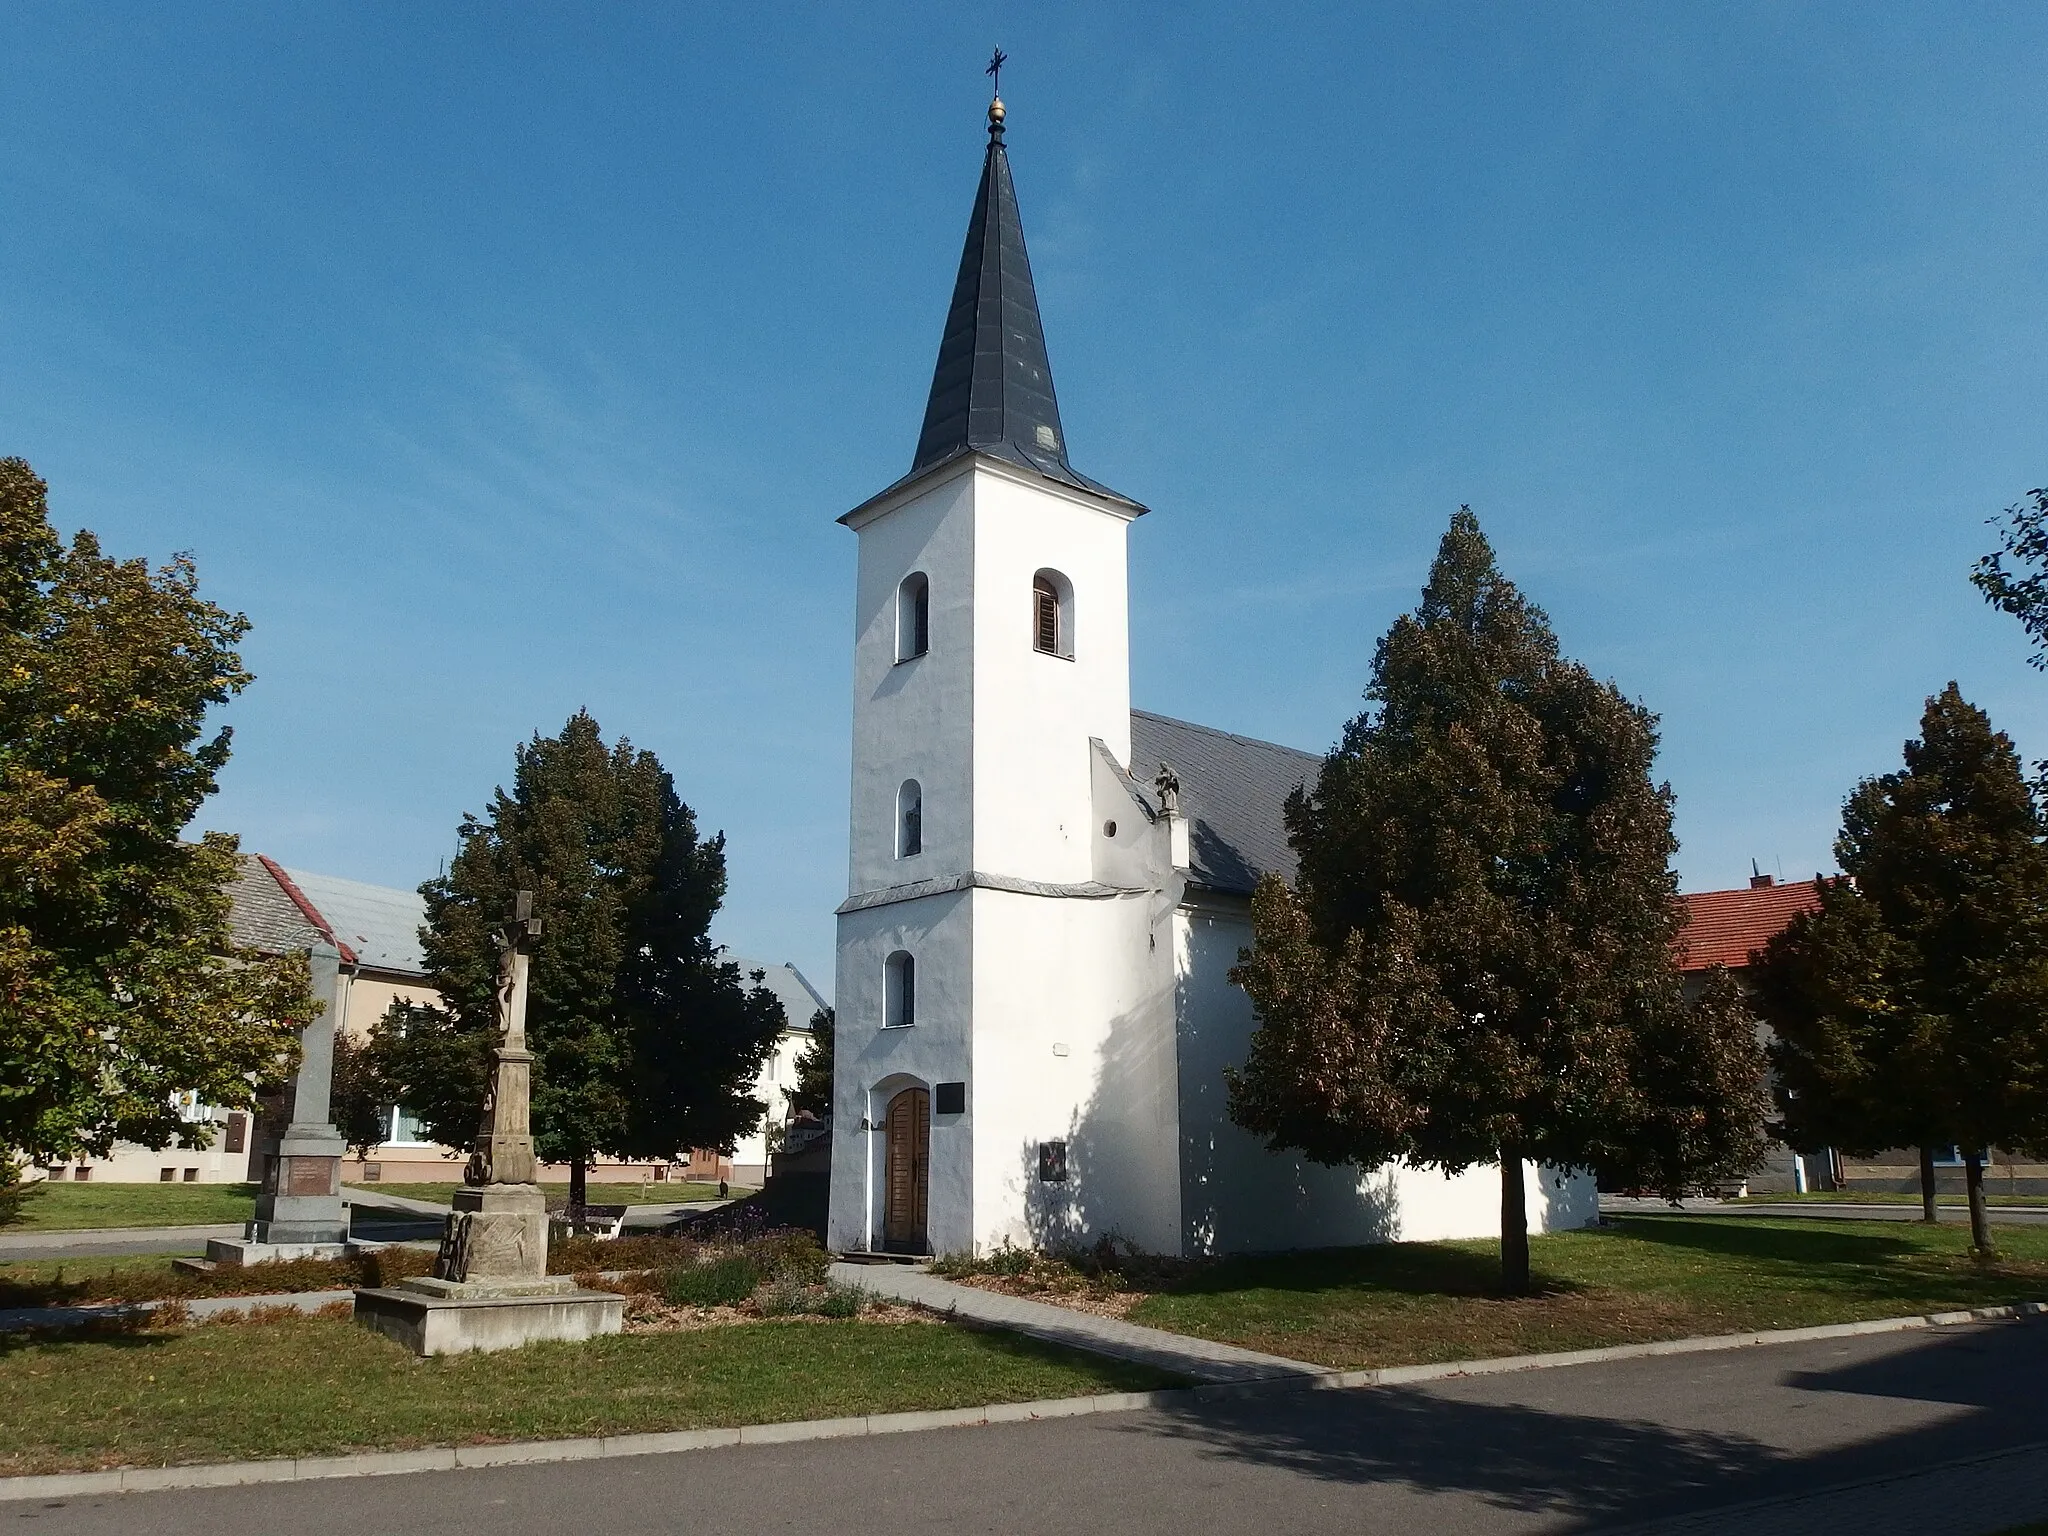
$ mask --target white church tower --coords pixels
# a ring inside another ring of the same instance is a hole
[[[1068,459],[1003,137],[1004,106],[992,103],[985,161],[911,473],[840,519],[859,536],[849,897],[839,910],[831,1245],[834,1249],[951,1252],[1115,1230],[1152,1249],[1180,1246],[1170,904],[1140,867],[1160,840],[1156,817],[1121,776],[1131,757],[1126,550],[1129,525],[1147,509],[1074,471]]]

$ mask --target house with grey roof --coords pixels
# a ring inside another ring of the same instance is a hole
[[[838,913],[836,1042],[829,1240],[835,1249],[943,1253],[1125,1241],[1156,1252],[1198,1254],[1497,1232],[1498,1170],[1326,1169],[1269,1149],[1230,1122],[1226,1071],[1244,1061],[1257,1019],[1229,973],[1250,939],[1250,898],[1262,876],[1295,874],[1281,808],[1319,766],[1314,754],[1131,708],[1127,535],[1148,507],[1075,469],[1051,373],[998,100],[990,105],[981,174],[909,473],[839,518],[857,536],[849,884]],[[1529,1169],[1529,1211],[1536,1231],[1597,1218],[1591,1180]]]

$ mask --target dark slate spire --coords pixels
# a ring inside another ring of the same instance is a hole
[[[999,97],[989,107],[989,141],[911,476],[966,451],[976,451],[1033,469],[1049,478],[1123,501],[1129,501],[1077,472],[1070,465],[1003,136],[1005,109]]]

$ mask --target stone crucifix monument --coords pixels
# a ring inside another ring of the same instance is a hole
[[[544,1339],[577,1339],[621,1331],[623,1298],[613,1293],[581,1290],[571,1278],[547,1274],[548,1221],[530,1125],[532,1055],[526,1048],[525,1022],[532,943],[541,935],[531,892],[521,891],[498,935],[497,1042],[480,1132],[465,1172],[465,1187],[455,1193],[433,1275],[356,1293],[356,1319],[426,1355],[508,1347]]]

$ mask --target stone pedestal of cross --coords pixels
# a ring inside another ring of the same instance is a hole
[[[500,952],[497,992],[498,1043],[480,1131],[465,1173],[465,1187],[455,1194],[432,1276],[407,1280],[397,1287],[357,1291],[356,1318],[424,1354],[508,1347],[540,1339],[577,1339],[621,1331],[623,1299],[611,1293],[582,1291],[570,1277],[547,1274],[548,1221],[530,1126],[532,1055],[526,1047],[525,1026],[531,947],[542,931],[531,892],[521,891],[498,937]]]

